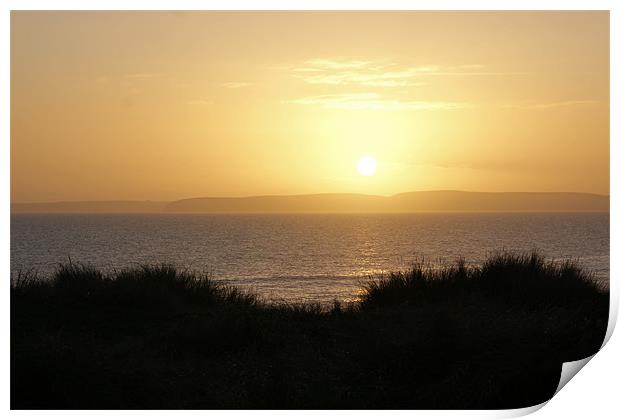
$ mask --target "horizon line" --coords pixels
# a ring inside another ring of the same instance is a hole
[[[299,193],[301,194],[265,194],[253,195],[231,196],[201,196],[189,197],[165,200],[141,199],[111,199],[99,200],[79,199],[40,201],[10,201],[10,205],[17,204],[42,204],[65,203],[82,203],[87,202],[91,203],[114,202],[140,202],[163,203],[170,203],[179,201],[199,199],[246,199],[257,198],[280,197],[296,197],[327,196],[342,195],[372,197],[385,198],[389,198],[404,194],[417,193],[458,193],[481,194],[575,194],[592,195],[606,197],[610,197],[610,192],[606,193],[575,191],[482,191],[460,190],[412,190],[387,195],[349,192]]]

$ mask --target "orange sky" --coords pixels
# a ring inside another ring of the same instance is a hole
[[[13,201],[140,199],[167,200],[196,196],[230,196],[332,192],[390,194],[411,190],[454,189],[478,191],[554,191],[609,192],[609,17],[607,12],[45,12],[12,12],[11,25],[11,193]],[[374,176],[361,176],[356,169],[357,160],[366,154],[375,157],[378,166]]]

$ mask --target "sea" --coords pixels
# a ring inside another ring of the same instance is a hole
[[[11,214],[11,271],[13,276],[20,271],[35,272],[44,277],[52,274],[59,264],[69,261],[90,264],[106,272],[146,264],[171,263],[182,269],[209,273],[214,280],[255,293],[266,301],[331,303],[336,299],[345,302],[357,300],[365,282],[390,272],[405,270],[416,262],[438,267],[452,264],[461,258],[470,264],[479,264],[495,252],[508,251],[519,253],[537,251],[556,261],[575,259],[594,276],[604,282],[609,282],[609,213],[486,213],[476,214],[435,213],[431,214],[269,214],[254,215],[100,214]]]

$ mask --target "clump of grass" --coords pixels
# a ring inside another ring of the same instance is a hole
[[[43,280],[39,277],[38,273],[32,270],[20,270],[15,273],[12,272],[10,282],[11,286],[11,290],[16,292],[20,291],[24,291],[36,287],[40,287]]]
[[[537,404],[553,396],[563,362],[589,356],[598,350],[606,333],[609,293],[574,261],[556,263],[535,253],[524,255],[497,253],[480,266],[467,265],[463,260],[439,270],[420,265],[367,282],[359,303],[346,305],[335,302],[329,309],[316,304],[265,304],[255,295],[219,285],[206,274],[180,270],[169,264],[145,265],[105,274],[90,266],[72,263],[60,266],[52,277],[43,279],[31,272],[17,273],[11,280],[11,408],[204,408],[514,408]]]
[[[492,254],[481,266],[468,266],[463,260],[459,260],[455,265],[437,270],[422,263],[416,263],[407,272],[395,272],[373,279],[363,286],[361,305],[365,307],[384,305],[414,304],[435,299],[459,299],[459,297],[490,295],[497,300],[521,301],[532,304],[560,299],[583,300],[583,296],[598,295],[603,286],[592,275],[584,271],[574,259],[559,263],[545,258],[536,252],[518,255],[505,252]]]

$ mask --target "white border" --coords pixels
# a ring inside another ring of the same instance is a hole
[[[611,36],[611,123],[610,140],[611,210],[610,231],[611,235],[610,278],[615,280],[617,269],[616,261],[620,261],[620,252],[615,240],[618,233],[617,212],[619,207],[616,192],[618,176],[618,145],[618,120],[613,116],[618,116],[618,78],[620,71],[618,64],[618,3],[610,0],[570,1],[535,0],[473,1],[441,0],[435,1],[359,0],[355,1],[333,0],[262,1],[222,0],[217,1],[179,0],[174,1],[158,0],[145,1],[117,0],[80,2],[75,0],[53,1],[3,1],[1,48],[3,61],[0,67],[2,106],[0,128],[4,134],[0,150],[0,190],[3,198],[0,202],[0,211],[3,216],[0,222],[1,248],[0,268],[6,279],[2,299],[4,313],[1,320],[6,344],[9,336],[9,308],[8,275],[10,271],[9,222],[10,188],[10,152],[9,148],[10,130],[10,10],[103,10],[107,9],[124,10],[247,10],[343,10],[347,9],[370,10],[610,10]],[[620,371],[618,339],[612,339],[584,370],[548,403],[546,408],[536,413],[539,418],[582,418],[586,416],[596,418],[614,418],[617,414],[616,377]],[[231,418],[244,417],[278,419],[292,416],[315,420],[317,416],[332,418],[348,417],[357,419],[370,418],[379,415],[408,419],[412,416],[435,417],[503,418],[526,414],[536,410],[530,409],[498,411],[461,411],[457,412],[437,411],[294,411],[190,411],[184,412],[154,411],[47,412],[13,411],[11,416],[28,418],[42,416],[64,419],[87,415],[123,418],[146,415],[150,417],[175,416]],[[10,358],[9,345],[2,347],[3,372],[1,385],[3,408],[9,410],[10,370]],[[618,291],[610,280],[612,297],[611,320],[607,340],[615,324],[618,310]]]

